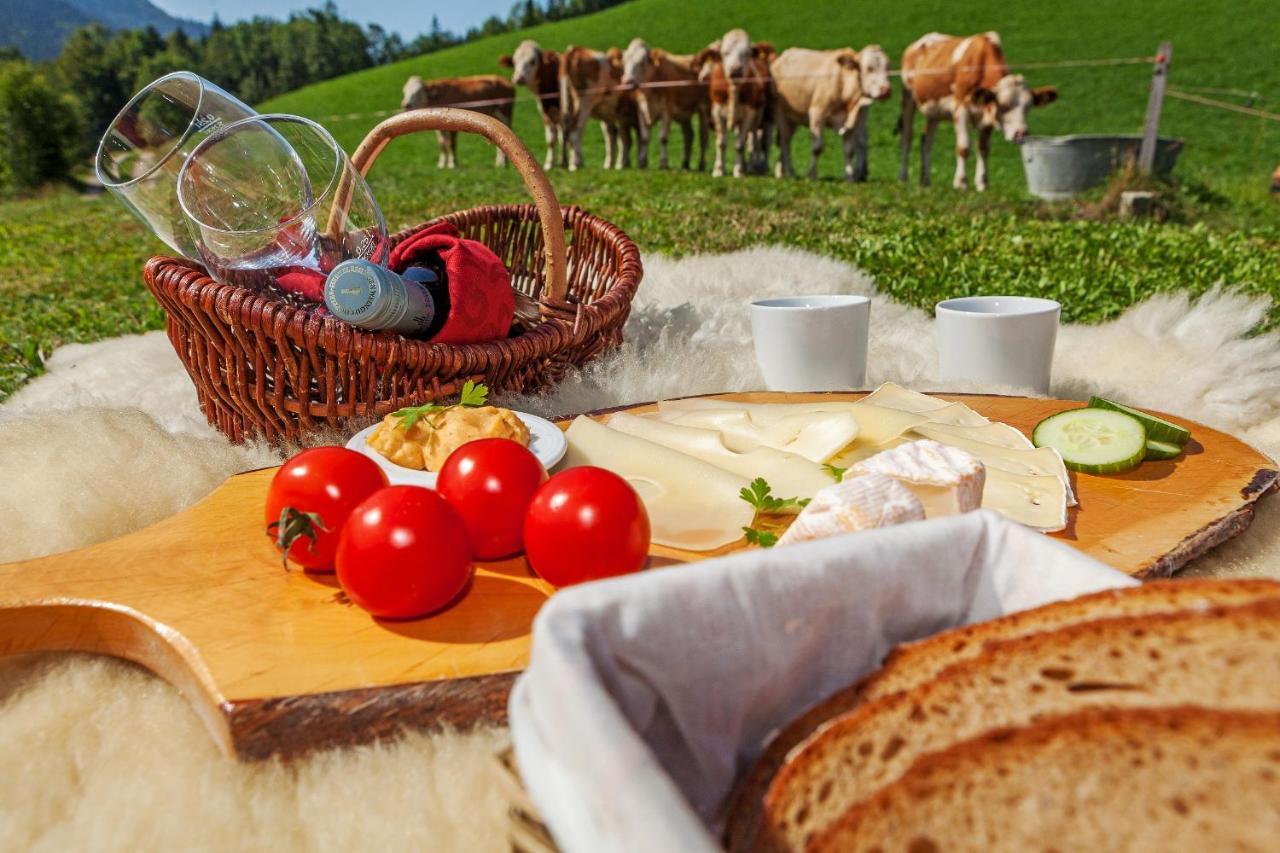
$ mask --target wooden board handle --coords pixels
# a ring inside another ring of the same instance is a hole
[[[362,175],[367,175],[376,159],[391,140],[399,136],[420,131],[457,131],[481,135],[498,147],[515,166],[531,195],[538,211],[544,242],[546,277],[544,298],[563,303],[567,290],[567,269],[563,217],[555,193],[542,169],[513,131],[500,121],[482,113],[456,108],[425,108],[402,112],[383,121],[373,128],[352,155],[352,163]]]

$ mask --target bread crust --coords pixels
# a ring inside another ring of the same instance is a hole
[[[1085,710],[1044,719],[1029,726],[994,731],[919,758],[905,775],[847,811],[806,848],[813,853],[899,849],[919,850],[1020,849],[1026,836],[1053,840],[1055,849],[1141,848],[1158,850],[1259,849],[1274,847],[1280,815],[1280,712],[1228,711],[1182,706],[1170,708]],[[992,839],[971,831],[982,816],[1007,822]],[[1042,789],[1015,791],[1018,771],[1043,781]],[[1027,803],[1024,792],[1036,797],[1032,808],[1018,808]],[[1239,791],[1248,791],[1250,803],[1238,802]],[[1073,781],[1055,786],[1057,774]],[[1131,837],[1122,841],[1118,833],[1123,826]],[[1108,834],[1104,841],[1093,837],[1100,829]],[[937,830],[953,826],[962,830],[942,833]]]
[[[915,758],[995,727],[1029,724],[1035,719],[1084,707],[1159,706],[1194,702],[1213,707],[1243,710],[1280,709],[1280,598],[1230,606],[1094,620],[1001,641],[987,641],[977,655],[949,666],[936,677],[908,690],[882,695],[829,722],[789,756],[767,791],[759,836],[766,849],[797,849],[846,809],[900,776]]]
[[[1004,640],[1100,618],[1190,609],[1280,598],[1280,582],[1260,579],[1228,580],[1155,580],[1142,586],[1103,591],[951,630],[896,648],[886,659],[882,668],[817,704],[777,733],[737,786],[729,800],[723,840],[730,853],[741,853],[755,848],[765,792],[789,755],[830,721],[875,698],[922,684],[949,666],[976,655],[987,642]]]

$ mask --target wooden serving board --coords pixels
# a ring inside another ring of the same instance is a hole
[[[399,622],[376,620],[343,600],[332,576],[285,570],[262,528],[262,501],[275,468],[237,475],[185,512],[130,535],[66,554],[0,565],[0,654],[42,650],[76,650],[110,654],[137,662],[170,681],[188,697],[224,751],[246,759],[298,754],[316,747],[359,742],[391,734],[400,727],[504,721],[509,685],[528,659],[531,621],[552,589],[531,573],[522,558],[480,565],[469,593],[443,612],[426,619]],[[1277,487],[1277,464],[1241,441],[1197,424],[1169,418],[1190,428],[1194,437],[1182,459],[1146,464],[1125,476],[1074,477],[1079,504],[1061,538],[1102,561],[1138,577],[1164,576],[1249,526],[1255,500]],[[962,400],[985,415],[1027,431],[1041,418],[1079,403],[1019,398],[939,395]],[[654,546],[650,566],[703,559],[746,546],[739,545],[706,554]],[[724,396],[741,401],[772,402],[830,398],[826,395],[752,393]]]

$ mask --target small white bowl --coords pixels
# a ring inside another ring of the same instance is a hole
[[[562,430],[550,421],[528,413],[515,412],[530,432],[529,449],[548,470],[563,458],[567,450],[567,440]],[[367,439],[376,428],[375,424],[358,432],[347,442],[346,447],[366,455],[382,468],[392,485],[412,485],[434,488],[438,475],[434,472],[412,469],[396,464],[368,446]]]

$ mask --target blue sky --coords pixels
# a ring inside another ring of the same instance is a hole
[[[469,27],[478,24],[491,14],[506,16],[515,0],[465,0],[461,2],[438,2],[431,0],[337,0],[339,11],[344,17],[362,24],[377,23],[390,31],[398,32],[407,40],[429,29],[432,15],[438,15],[442,28],[462,33]],[[151,0],[158,6],[173,15],[208,22],[216,12],[225,23],[258,15],[281,18],[287,17],[291,11],[321,6],[324,0],[309,2],[303,0]]]

